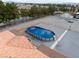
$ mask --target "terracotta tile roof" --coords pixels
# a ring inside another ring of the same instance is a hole
[[[15,37],[15,35],[9,31],[3,31],[5,32],[0,32],[0,45],[4,45],[5,44],[10,40]]]
[[[43,53],[36,49],[27,49],[14,47],[2,47],[4,48],[0,48],[0,57],[21,57],[34,58],[39,57],[40,58],[47,57],[47,56],[43,54]]]
[[[29,39],[23,36],[16,36],[14,39],[10,40],[7,44],[10,46],[18,47],[25,48],[29,49],[34,48],[32,44],[30,44],[32,43],[27,40]]]
[[[29,57],[29,58],[33,57],[31,58],[36,57],[41,57],[39,58],[44,57],[49,57],[47,56],[41,52],[37,49],[33,47],[33,45],[27,40],[29,39],[23,36],[17,36],[12,33],[8,31],[3,31],[5,32],[1,32],[0,35],[0,57]]]

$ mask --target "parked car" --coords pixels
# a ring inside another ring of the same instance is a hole
[[[78,12],[74,14],[73,17],[79,19],[79,12]]]

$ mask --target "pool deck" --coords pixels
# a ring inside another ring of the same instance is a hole
[[[79,25],[78,27],[79,23],[79,19],[74,19],[73,21],[73,19],[71,20],[75,23],[70,24],[72,23],[69,23],[65,20],[59,16],[46,16],[48,17],[41,18],[37,20],[35,20],[31,22],[24,23],[13,27],[4,29],[5,30],[10,30],[14,32],[18,35],[23,35],[28,36],[30,40],[32,40],[33,43],[36,43],[34,44],[39,46],[41,43],[50,48],[62,53],[66,56],[69,57],[79,57],[79,42],[78,44],[79,40],[78,41],[79,37]],[[33,26],[34,25],[39,26],[50,30],[55,32],[56,34],[56,41],[47,42],[41,41],[38,40],[33,38],[29,35],[24,32],[26,28],[31,27],[29,26]]]

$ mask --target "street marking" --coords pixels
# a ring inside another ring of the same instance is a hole
[[[58,38],[50,48],[53,49],[55,48],[59,41],[61,41],[61,40],[65,35],[68,31],[69,30],[65,30],[63,34]]]

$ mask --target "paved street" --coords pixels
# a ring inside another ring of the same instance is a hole
[[[62,18],[59,16],[46,16],[48,17],[41,18],[33,21],[27,22],[14,26],[13,26],[9,28],[9,27],[3,30],[10,30],[18,28],[24,28],[34,25],[42,23],[43,24],[51,24],[52,26],[64,29],[68,29],[70,25],[71,25],[71,30],[74,31],[78,31],[79,33],[79,25],[78,27],[79,23],[79,19],[75,20],[77,19],[72,20],[74,19],[71,20],[75,22],[73,23],[72,26],[70,22],[69,24],[68,21],[64,20],[66,18]]]
[[[58,44],[58,47],[57,45],[55,49],[60,52],[64,53],[66,56],[71,57],[76,57],[74,58],[79,57],[79,32],[76,32],[68,31],[66,34]]]

